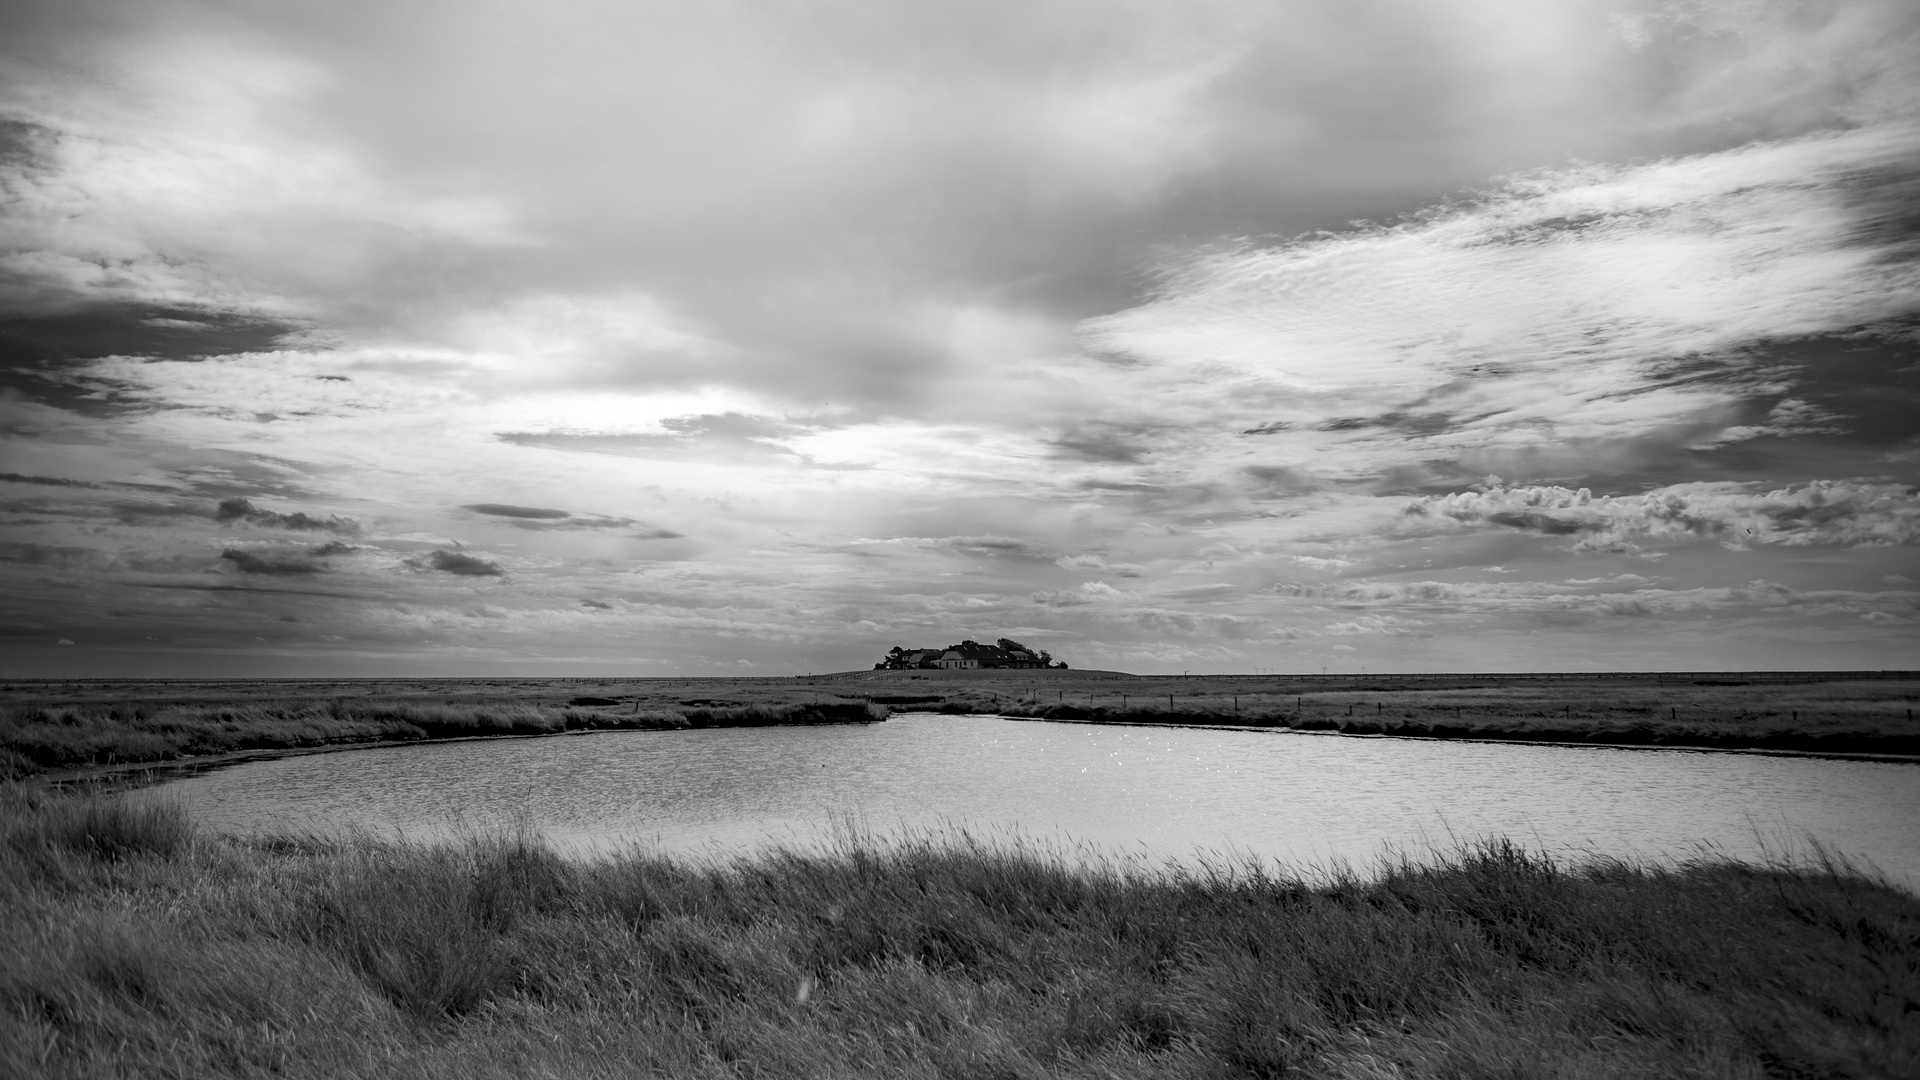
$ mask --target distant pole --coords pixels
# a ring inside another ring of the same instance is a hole
[[[1171,713],[1174,709],[1174,695],[1170,693],[1168,696],[1169,704],[1169,710]]]

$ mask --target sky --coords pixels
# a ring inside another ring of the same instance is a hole
[[[775,675],[868,668],[888,649],[1012,637],[1078,667],[1150,673],[1920,668],[1920,7],[1903,0],[804,0],[205,0],[12,0],[0,14],[0,676]]]

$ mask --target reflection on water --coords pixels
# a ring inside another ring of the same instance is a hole
[[[564,847],[588,851],[638,843],[672,852],[738,851],[773,842],[808,846],[827,839],[836,819],[858,821],[877,831],[952,826],[1160,859],[1249,852],[1305,866],[1340,860],[1365,868],[1388,846],[1413,853],[1460,838],[1498,834],[1554,850],[1649,856],[1690,854],[1707,842],[1736,857],[1812,836],[1846,853],[1862,855],[1911,888],[1920,878],[1920,771],[1910,765],[1740,755],[1342,738],[1272,733],[1074,725],[908,714],[873,726],[604,733],[373,749],[249,763],[165,785],[214,828],[240,833],[328,831],[350,827],[422,837],[527,820]]]

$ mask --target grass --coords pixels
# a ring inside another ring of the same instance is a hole
[[[281,749],[370,742],[549,734],[580,730],[669,729],[859,722],[885,719],[886,707],[851,701],[641,709],[519,703],[390,701],[338,698],[320,701],[243,699],[223,702],[97,702],[70,704],[0,706],[0,779],[95,765],[153,762],[263,749]]]
[[[951,684],[935,703],[911,707],[954,713],[987,711],[1014,717],[1096,723],[1249,726],[1404,737],[1518,740],[1601,745],[1649,745],[1920,756],[1920,722],[1913,717],[1920,681],[1907,678],[1827,678],[1803,674],[1795,678],[1708,679],[1570,675],[1550,681],[1479,676],[1443,676],[1389,681],[1204,677],[1037,687],[1009,694],[995,684]]]
[[[526,829],[437,847],[345,839],[240,840],[195,834],[182,808],[146,799],[100,799],[12,787],[0,795],[0,1075],[27,1077],[284,1075],[806,1077],[1901,1077],[1920,1073],[1920,900],[1826,856],[1756,865],[1708,859],[1681,866],[1561,862],[1496,839],[1364,876],[1342,872],[1303,877],[1255,863],[1182,868],[1067,860],[1055,852],[946,834],[880,842],[855,836],[823,851],[775,851],[730,862],[679,861],[633,852],[583,862],[560,859]]]
[[[416,739],[549,734],[575,730],[863,722],[899,709],[1105,723],[1231,725],[1437,738],[1515,739],[1570,743],[1659,745],[1920,756],[1920,679],[1909,674],[1731,673],[1553,677],[1481,675],[1375,677],[1243,676],[1135,677],[1111,671],[861,672],[811,678],[567,680],[562,679],[92,682],[22,681],[0,684],[0,779],[110,764],[145,763],[254,750]]]

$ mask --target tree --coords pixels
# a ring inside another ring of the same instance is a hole
[[[1003,637],[998,639],[996,643],[998,647],[1009,652],[1022,651],[1028,651],[1025,646],[1016,641]]]
[[[1041,651],[1038,656],[1043,666],[1051,666],[1051,656],[1049,652],[1045,651]]]

